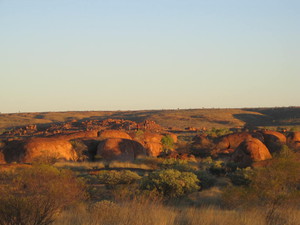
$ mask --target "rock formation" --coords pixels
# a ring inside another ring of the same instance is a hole
[[[97,148],[97,156],[99,156],[105,160],[112,161],[112,160],[125,161],[132,161],[137,157],[140,155],[146,155],[146,152],[143,146],[139,143],[135,141],[127,139],[117,138],[109,138],[100,142]]]
[[[253,162],[263,161],[264,160],[271,159],[272,157],[269,151],[265,145],[259,140],[255,138],[249,138],[241,143],[235,150],[232,155],[232,160],[237,163],[240,167],[244,167],[251,166]]]
[[[25,141],[24,146],[24,154],[20,156],[20,161],[28,163],[32,162],[40,157],[46,157],[66,160],[70,160],[74,161],[77,160],[77,155],[72,146],[70,142],[64,139],[60,138],[52,137],[54,138],[31,138]]]
[[[287,137],[287,142],[289,146],[297,150],[300,150],[300,132],[290,132]]]
[[[99,138],[101,139],[116,138],[127,139],[131,140],[132,138],[131,139],[130,135],[123,131],[117,130],[103,130],[105,131],[100,131],[98,134]]]
[[[284,134],[274,131],[266,130],[261,132],[262,133],[264,138],[264,142],[267,147],[271,153],[276,152],[280,150],[283,144],[286,144],[287,139],[286,138]]]

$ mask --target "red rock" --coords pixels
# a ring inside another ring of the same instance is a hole
[[[33,162],[36,158],[41,157],[53,157],[59,159],[70,160],[74,161],[78,159],[77,155],[70,142],[66,140],[59,138],[51,137],[53,138],[31,138],[26,141],[25,140],[24,149],[24,154],[20,161],[28,163]]]
[[[239,132],[241,133],[237,133],[231,134],[221,137],[220,141],[217,143],[216,148],[219,149],[227,149],[231,148],[234,149],[238,147],[242,142],[250,138],[252,138],[252,136],[250,133],[244,132]]]
[[[101,157],[106,160],[113,161],[111,160],[124,161],[132,161],[137,157],[140,155],[146,155],[146,151],[141,144],[135,141],[127,139],[117,138],[109,138],[100,142],[97,148],[97,155]]]
[[[123,131],[117,130],[103,130],[105,131],[98,132],[98,135],[100,139],[116,138],[127,139],[131,140],[132,138],[131,139],[130,135]]]
[[[289,146],[298,150],[300,150],[300,132],[290,132],[287,137],[287,142]]]
[[[151,156],[156,157],[160,155],[162,153],[163,149],[162,145],[161,143],[153,142],[147,142],[145,145],[146,150],[148,155]]]
[[[280,150],[282,145],[285,144],[287,140],[284,134],[274,131],[264,130],[266,131],[262,131],[263,136],[264,138],[264,142],[267,147],[272,153]]]
[[[271,159],[272,157],[269,151],[265,145],[259,140],[255,138],[251,138],[242,142],[235,150],[232,155],[232,160],[237,163],[240,167],[244,167],[251,166],[253,162],[263,161],[264,160]]]

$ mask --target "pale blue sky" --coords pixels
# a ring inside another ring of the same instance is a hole
[[[300,106],[300,1],[294,0],[140,0],[0,0],[0,112],[19,112],[81,110],[113,110],[224,107]]]

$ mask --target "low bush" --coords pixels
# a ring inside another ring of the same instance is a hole
[[[248,167],[244,169],[237,169],[237,170],[233,172],[228,174],[227,177],[231,180],[232,184],[239,186],[242,185],[249,185],[251,181],[251,178],[253,171],[250,167]]]
[[[141,184],[141,189],[144,190],[156,191],[165,197],[169,198],[180,197],[192,192],[196,191],[200,189],[199,182],[200,182],[195,174],[190,172],[181,172],[177,170],[171,169],[167,169],[163,170],[157,171],[151,173],[147,176],[143,177]]]
[[[196,171],[195,173],[197,177],[201,182],[201,188],[203,189],[207,189],[211,187],[215,184],[217,180],[216,177],[207,171],[203,170],[198,170],[200,171]]]
[[[191,172],[196,170],[198,168],[188,163],[188,161],[179,159],[165,159],[160,165],[161,168],[164,169],[174,169],[183,172]]]
[[[111,171],[101,171],[98,173],[96,175],[98,182],[102,184],[106,184],[107,186],[111,188],[115,185],[122,184],[131,184],[135,182],[140,179],[141,179],[141,175],[140,177],[137,173],[127,170],[118,171],[114,170],[113,170]]]
[[[226,166],[224,162],[220,160],[216,160],[212,162],[209,168],[210,173],[214,174],[212,175],[222,176],[226,174],[227,170]]]
[[[24,168],[10,172],[2,173],[0,177],[0,224],[10,225],[14,224],[35,225],[47,225],[52,223],[55,217],[62,209],[86,198],[84,184],[79,180],[69,171],[63,170],[59,170],[50,166],[40,165],[36,165],[31,168]]]
[[[161,143],[163,147],[164,152],[167,152],[173,149],[174,149],[174,142],[173,138],[169,135],[165,135],[161,140]]]
[[[227,128],[222,128],[216,129],[218,128],[213,128],[210,130],[206,131],[206,134],[209,136],[213,137],[213,138],[222,136],[232,133],[232,131],[231,131]]]

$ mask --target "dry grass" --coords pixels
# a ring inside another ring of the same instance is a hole
[[[53,166],[59,168],[74,170],[81,170],[100,169],[105,168],[105,164],[102,162],[58,162],[53,165]]]
[[[120,168],[137,169],[141,169],[150,170],[154,168],[150,166],[152,165],[148,165],[143,163],[139,163],[125,162],[114,161],[110,163],[109,164],[109,168]]]
[[[203,207],[199,208],[189,207],[180,209],[178,208],[165,206],[160,203],[141,202],[129,202],[121,204],[105,201],[97,203],[94,207],[90,206],[82,205],[78,207],[64,212],[57,218],[56,225],[77,225],[81,224],[90,225],[94,225],[98,224],[105,225],[271,225],[271,224],[266,222],[266,216],[265,209],[259,208],[250,209],[242,211],[226,210],[214,207]],[[300,218],[300,210],[282,209],[283,210],[277,213],[277,220],[273,221],[272,225],[296,225],[299,224]]]
[[[122,162],[118,161],[106,162],[102,161],[100,162],[58,162],[54,164],[54,167],[66,169],[77,170],[85,170],[102,169],[106,167],[106,165],[108,165],[110,169],[116,168],[121,169],[133,169],[152,170],[153,166],[138,162],[137,163],[131,162]]]

